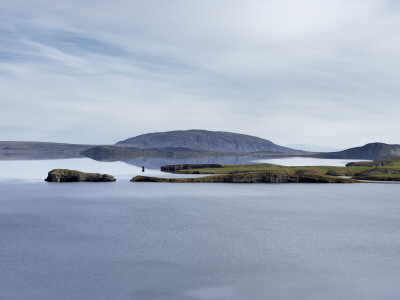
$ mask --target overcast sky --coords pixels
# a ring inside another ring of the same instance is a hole
[[[307,143],[339,148],[357,146],[376,141],[400,144],[400,1],[390,0],[115,0],[0,0],[0,140],[27,140],[78,143],[109,144],[147,132],[190,129],[203,129],[244,133],[268,139],[280,145]]]

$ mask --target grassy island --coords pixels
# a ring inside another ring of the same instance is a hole
[[[366,181],[400,181],[400,159],[389,159],[385,160],[378,160],[370,162],[356,162],[347,164],[345,167],[323,166],[298,166],[292,167],[270,164],[221,165],[217,164],[209,165],[192,165],[188,164],[162,166],[161,171],[179,174],[203,174],[208,176],[193,178],[164,178],[140,176],[133,177],[131,181],[138,182],[214,182],[237,183],[290,183],[294,182],[305,183],[350,183]]]

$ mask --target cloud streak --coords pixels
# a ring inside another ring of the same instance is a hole
[[[1,91],[0,140],[44,140],[83,143],[112,143],[131,136],[153,131],[198,128],[239,132],[260,136],[281,144],[296,143],[324,144],[333,147],[348,147],[374,141],[400,143],[395,129],[399,127],[400,63],[400,8],[395,2],[378,0],[324,1],[309,0],[301,1],[180,1],[104,1],[19,1],[3,0],[0,5],[0,85]]]

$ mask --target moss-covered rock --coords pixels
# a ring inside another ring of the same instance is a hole
[[[380,160],[368,161],[364,161],[347,163],[346,166],[347,167],[355,167],[359,166],[364,167],[374,167],[389,166],[393,166],[395,163],[400,161],[400,159],[378,159]]]
[[[50,182],[114,182],[117,180],[112,176],[107,174],[93,173],[87,173],[79,171],[66,169],[54,169],[48,173],[48,175],[45,181]]]
[[[394,168],[374,168],[372,169],[367,170],[355,174],[355,177],[368,176],[390,175],[400,175],[400,169]]]
[[[343,170],[331,169],[332,170],[328,170],[326,174],[326,175],[333,176],[345,176],[346,174],[347,173]]]
[[[400,169],[396,168],[383,168],[376,167],[378,168],[369,169],[355,174],[354,178],[360,179],[360,180],[381,181],[400,181]]]
[[[301,169],[294,172],[298,175],[325,175],[325,171],[324,170],[310,169]]]

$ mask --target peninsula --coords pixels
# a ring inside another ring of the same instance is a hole
[[[197,182],[209,183],[213,182],[228,183],[352,183],[366,181],[400,181],[400,159],[390,159],[386,160],[378,160],[371,162],[356,162],[347,164],[346,167],[320,166],[315,166],[309,167],[305,166],[297,167],[292,167],[270,164],[225,165],[176,165],[162,166],[161,171],[179,174],[202,174],[208,176],[192,178],[161,178],[155,177],[137,176],[131,179],[132,182],[179,182],[183,183],[188,182],[192,183]]]

